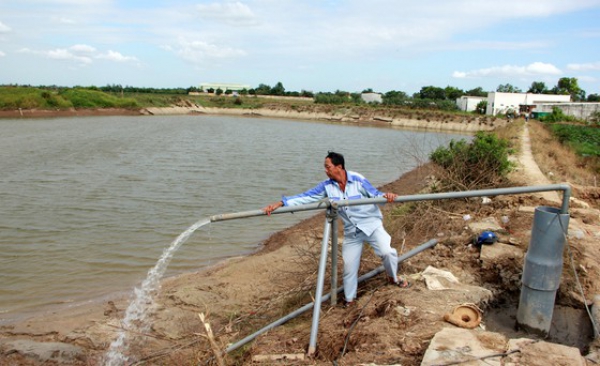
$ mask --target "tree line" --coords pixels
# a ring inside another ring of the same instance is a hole
[[[452,86],[440,87],[431,85],[422,87],[419,92],[409,95],[402,91],[392,90],[381,94],[381,104],[391,106],[403,106],[408,108],[454,110],[456,109],[456,99],[465,96],[474,96],[485,97],[489,94],[481,86],[467,91]],[[234,92],[241,95],[259,96],[261,95],[302,97],[313,98],[315,103],[324,104],[360,104],[364,103],[361,97],[361,93],[374,93],[373,89],[366,89],[359,93],[337,90],[333,92],[322,92],[314,93],[306,90],[296,91],[287,91],[282,82],[278,82],[273,86],[261,83],[256,87]],[[578,84],[577,78],[565,77],[559,79],[556,85],[549,88],[543,81],[533,81],[526,93],[545,94],[570,95],[573,102],[600,102],[600,95],[596,93],[588,95]],[[134,93],[186,95],[193,92],[202,92],[201,88],[197,87],[179,88],[145,88],[113,84],[99,87],[94,86],[84,87],[77,86],[72,88],[97,90],[113,94]],[[508,83],[497,86],[496,92],[519,93],[524,92],[519,88]],[[210,89],[207,91],[218,95],[235,93],[230,90]],[[41,88],[59,90],[68,88],[53,86],[39,87]]]

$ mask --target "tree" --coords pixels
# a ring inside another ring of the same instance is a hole
[[[488,103],[487,100],[483,100],[479,102],[476,107],[476,112],[483,115],[486,114],[487,108]]]
[[[591,94],[587,96],[587,101],[590,102],[600,102],[600,95],[598,94]]]
[[[282,83],[280,82],[278,82],[274,87],[270,89],[270,94],[273,95],[283,96],[285,93],[285,89]]]
[[[439,87],[431,86],[425,86],[427,87],[422,87],[419,93],[419,97],[422,99],[435,99],[442,100],[446,99],[446,95],[445,90]]]
[[[261,83],[255,90],[256,95],[269,95],[271,91],[271,87],[269,85],[263,84]]]
[[[300,95],[303,97],[315,98],[314,97],[314,93],[312,91],[302,90],[301,91]]]
[[[383,104],[388,105],[402,105],[409,98],[407,94],[405,92],[399,91],[389,91],[383,95]]]
[[[472,96],[474,96],[487,97],[488,93],[489,92],[484,91],[482,87],[478,87],[473,89],[472,89],[465,92],[465,95]]]
[[[539,82],[533,81],[528,91],[526,92],[536,94],[541,94],[548,93],[548,90],[544,82]]]
[[[522,91],[521,89],[512,85],[508,83],[503,85],[501,84],[499,85],[496,90],[497,92],[512,93],[521,93]]]
[[[573,102],[574,101],[578,101],[585,100],[586,92],[579,87],[577,78],[572,78],[564,77],[559,79],[558,83],[553,90],[555,94],[570,95]]]
[[[459,98],[465,94],[466,93],[462,90],[455,87],[447,86],[444,90],[445,94],[445,98],[451,100],[455,100]]]

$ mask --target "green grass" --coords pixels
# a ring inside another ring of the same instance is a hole
[[[19,86],[4,86],[0,88],[0,109],[6,110],[23,109],[58,109],[81,108],[139,108],[137,101],[131,98],[122,98],[110,95],[100,91],[82,88],[55,88],[57,89],[47,88],[25,87]]]
[[[31,109],[35,108],[44,109],[63,109],[72,107],[71,101],[66,100],[55,90],[26,87],[0,87],[0,109]]]
[[[79,88],[68,89],[61,92],[60,95],[65,99],[70,101],[75,108],[138,108],[139,106],[136,100],[132,98],[122,98],[99,91]]]
[[[104,92],[94,87],[76,87],[72,88],[56,87],[0,86],[0,110],[29,109],[55,109],[84,108],[94,109],[99,108],[123,108],[130,109],[152,107],[166,107],[176,105],[185,105],[190,103],[206,107],[213,107],[247,109],[262,108],[270,104],[285,105],[291,108],[307,104],[313,104],[312,100],[307,101],[291,100],[283,98],[267,98],[251,96],[245,96],[235,97],[228,95],[215,96],[210,94],[190,95],[172,92],[156,93],[130,92],[120,93]]]
[[[600,128],[591,127],[589,126],[566,124],[554,124],[550,126],[553,133],[561,143],[570,146],[579,156],[600,156]]]

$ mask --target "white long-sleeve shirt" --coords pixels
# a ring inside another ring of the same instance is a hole
[[[333,201],[380,197],[384,194],[371,185],[371,184],[365,177],[358,173],[351,171],[346,171],[347,176],[346,191],[342,192],[338,183],[332,179],[325,180],[314,187],[300,194],[292,196],[283,196],[282,199],[284,206],[294,206],[316,202],[326,197]],[[344,223],[344,231],[348,233],[354,232],[358,229],[370,236],[376,229],[382,225],[382,215],[380,210],[377,205],[373,204],[367,205],[345,206],[339,208],[338,213]]]

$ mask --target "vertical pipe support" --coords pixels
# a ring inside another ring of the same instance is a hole
[[[315,297],[315,303],[313,309],[313,313],[310,337],[308,351],[308,355],[311,356],[315,354],[321,306],[324,281],[326,269],[327,261],[328,244],[329,240],[331,225],[331,210],[328,208],[324,229],[318,274],[317,281],[317,285]]]
[[[569,214],[558,208],[540,206],[535,210],[530,242],[526,255],[522,277],[522,286],[517,314],[517,326],[527,331],[545,336],[549,334],[553,313],[556,293],[559,287],[563,264],[563,254],[569,222]]]
[[[330,300],[331,306],[335,306],[337,303],[337,287],[338,277],[337,273],[338,263],[338,219],[337,208],[330,207],[331,217],[331,241],[332,245],[331,249],[332,255],[331,284],[330,289],[331,298]]]

